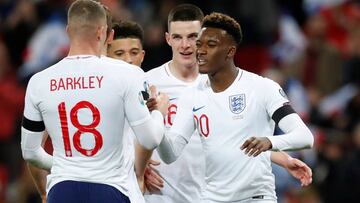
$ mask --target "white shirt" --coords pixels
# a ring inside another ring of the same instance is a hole
[[[201,188],[203,188],[204,183],[205,163],[204,154],[201,145],[200,137],[197,135],[192,137],[189,143],[185,148],[181,156],[173,163],[169,165],[162,162],[157,152],[155,150],[152,157],[153,160],[161,161],[161,165],[156,167],[164,180],[164,188],[162,189],[160,194],[145,195],[146,202],[151,203],[173,203],[200,202]],[[153,69],[146,73],[146,79],[150,85],[155,85],[158,91],[164,92],[169,95],[170,105],[168,113],[165,119],[165,123],[167,131],[171,126],[175,117],[177,109],[177,103],[180,96],[188,87],[197,85],[203,76],[199,76],[193,83],[187,83],[178,79],[172,75],[169,69],[169,62],[168,62],[157,68]]]
[[[131,126],[140,125],[151,119],[150,115],[141,96],[142,83],[135,68],[128,64],[121,65],[107,61],[95,56],[73,56],[65,58],[56,64],[34,75],[29,82],[25,99],[25,105],[24,116],[28,119],[34,121],[43,121],[52,141],[54,149],[53,156],[53,164],[50,174],[47,179],[47,192],[57,183],[66,180],[90,182],[107,184],[115,187],[127,196],[128,192],[127,185],[128,174],[124,166],[123,128],[126,118]]]
[[[126,170],[128,174],[128,196],[131,202],[140,203],[145,203],[145,200],[143,195],[138,184],[135,172],[134,165],[135,160],[134,139],[136,139],[136,137],[127,120],[125,120],[124,131],[123,141],[125,149],[123,151],[124,165]],[[129,64],[121,60],[110,58],[111,57],[102,56],[102,59],[120,65]],[[137,72],[138,77],[142,82],[144,79],[144,72],[141,68],[137,66],[133,66],[133,67]],[[123,67],[118,67],[121,68]]]
[[[204,201],[225,202],[234,202],[247,199],[259,195],[264,195],[271,198],[276,199],[274,179],[271,169],[270,151],[262,153],[256,157],[250,157],[244,154],[244,151],[240,150],[240,146],[251,136],[269,136],[273,135],[275,124],[271,118],[274,112],[279,108],[288,103],[288,100],[278,84],[270,80],[240,69],[238,76],[230,86],[222,92],[216,93],[211,89],[209,81],[202,81],[196,88],[189,88],[187,92],[180,98],[177,116],[173,126],[170,130],[169,135],[179,135],[185,140],[189,140],[195,129],[200,133],[204,151],[205,151],[206,173],[205,177],[206,185],[203,195]],[[193,154],[193,158],[198,157]]]

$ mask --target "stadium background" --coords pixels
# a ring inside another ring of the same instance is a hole
[[[271,78],[282,85],[294,107],[311,129],[315,137],[315,145],[313,149],[290,153],[295,157],[299,158],[311,166],[313,173],[313,182],[311,186],[303,188],[282,169],[274,165],[273,170],[276,176],[276,185],[279,202],[289,203],[346,202],[359,202],[360,184],[360,1],[350,0],[299,0],[295,1],[279,0],[213,0],[205,1],[151,0],[102,0],[110,9],[116,19],[135,20],[143,26],[145,31],[145,47],[146,53],[143,67],[146,71],[171,59],[171,50],[165,42],[166,20],[169,10],[178,4],[187,2],[197,5],[207,14],[213,11],[223,12],[235,18],[240,22],[244,35],[244,40],[237,53],[236,64],[242,68]],[[0,0],[0,203],[27,203],[40,202],[34,186],[21,158],[19,130],[23,107],[24,93],[27,81],[31,75],[54,63],[66,55],[68,47],[68,40],[65,33],[66,9],[71,1],[49,0]]]

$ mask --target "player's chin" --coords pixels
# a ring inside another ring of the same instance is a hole
[[[205,74],[209,73],[209,70],[207,66],[203,65],[199,65],[199,73],[204,74]]]

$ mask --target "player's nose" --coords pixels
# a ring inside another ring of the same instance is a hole
[[[181,46],[185,48],[190,47],[190,43],[188,39],[184,38],[186,39],[182,39],[181,44]]]
[[[130,64],[133,64],[133,61],[131,56],[129,55],[131,54],[126,53],[125,56],[125,61]]]

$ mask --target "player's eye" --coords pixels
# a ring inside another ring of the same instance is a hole
[[[211,48],[216,47],[217,44],[215,43],[209,43],[207,44],[208,46],[209,47]]]
[[[131,55],[135,56],[139,54],[139,51],[133,51],[132,50]]]
[[[172,38],[176,40],[180,40],[182,38],[178,35],[173,35]]]
[[[119,52],[115,52],[115,55],[117,56],[121,56],[125,53],[121,51],[117,51]]]
[[[196,40],[197,38],[197,34],[191,34],[188,38],[191,40]]]
[[[201,45],[202,44],[198,41],[196,41],[196,46],[198,49]]]

